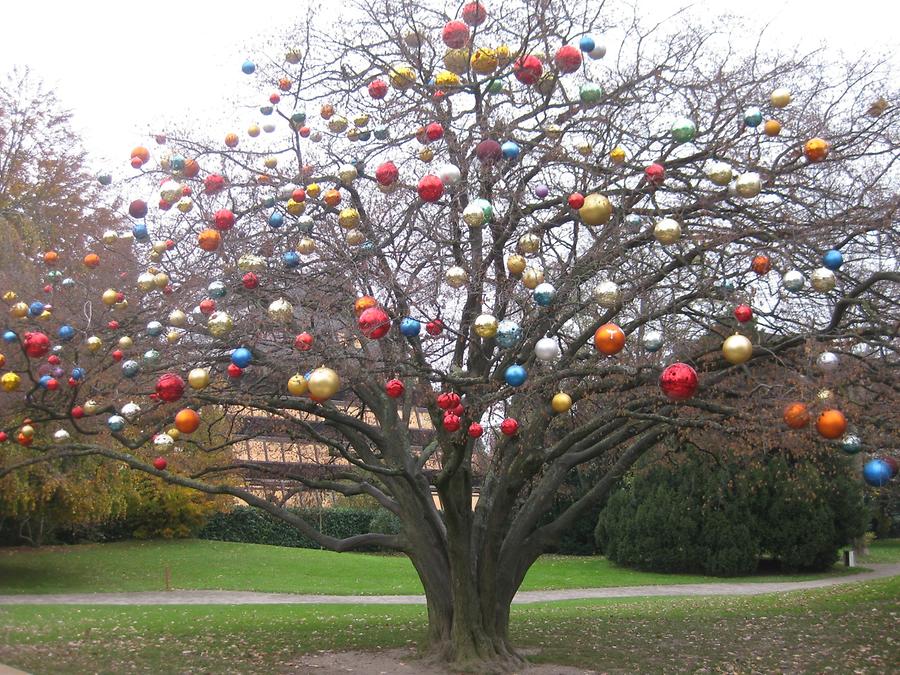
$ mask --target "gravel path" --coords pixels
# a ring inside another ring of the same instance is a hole
[[[373,605],[425,604],[424,596],[408,595],[337,596],[333,595],[305,595],[240,591],[198,590],[172,590],[174,591],[68,594],[0,595],[0,605],[44,605],[67,604],[92,605],[195,605],[286,604],[340,604]],[[519,591],[513,603],[522,604],[562,600],[662,596],[732,595],[751,595],[813,589],[900,575],[900,563],[866,565],[873,570],[849,576],[831,577],[807,581],[791,582],[686,584],[552,590],[542,591]]]

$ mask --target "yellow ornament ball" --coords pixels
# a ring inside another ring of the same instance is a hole
[[[298,202],[292,199],[289,199],[286,206],[286,209],[290,215],[294,216],[298,216],[302,215],[305,211],[306,205],[305,201],[303,202]]]
[[[321,402],[329,399],[340,390],[340,379],[337,373],[332,369],[325,367],[320,367],[312,371],[309,378],[308,385],[311,396],[316,400]]]
[[[24,318],[29,313],[29,308],[27,304],[23,302],[17,302],[11,307],[10,312],[11,315],[16,318]]]
[[[6,291],[3,296],[3,300],[8,303],[14,302],[17,298],[17,294],[13,291]]]
[[[296,249],[301,255],[307,255],[313,253],[315,250],[315,242],[313,239],[306,237],[299,239]]]
[[[300,374],[296,374],[289,379],[287,385],[288,391],[295,396],[303,396],[308,392],[309,388],[308,382],[304,376]]]
[[[770,96],[770,102],[773,107],[778,108],[783,108],[790,104],[792,99],[790,91],[785,88],[778,88],[773,91]]]
[[[254,138],[259,136],[261,132],[260,128],[257,124],[253,124],[248,127],[247,132],[249,136]]]
[[[133,341],[131,337],[127,336],[123,336],[119,338],[117,343],[118,347],[122,350],[130,349],[133,345]]]
[[[492,338],[497,334],[498,326],[498,321],[495,316],[488,314],[482,314],[475,318],[473,326],[475,333],[482,338]]]
[[[447,70],[443,70],[438,72],[435,78],[435,83],[437,87],[444,89],[455,87],[460,85],[461,81],[459,76],[451,71]]]
[[[110,306],[116,304],[118,300],[118,292],[113,289],[108,289],[102,293],[102,301],[105,305]]]
[[[502,44],[494,49],[494,54],[498,61],[498,66],[502,68],[510,64],[512,60],[513,51],[507,44]]]
[[[617,146],[609,152],[610,160],[615,164],[621,164],[625,161],[626,157],[626,152],[621,146]]]
[[[268,169],[274,169],[278,166],[278,161],[277,157],[270,156],[265,158],[264,162],[264,166]]]
[[[443,59],[443,62],[446,69],[458,75],[462,75],[467,71],[469,64],[469,49],[451,49],[446,52]]]
[[[722,346],[722,352],[725,359],[732,364],[743,364],[751,358],[753,351],[753,345],[747,337],[737,334],[729,337],[725,340]]]
[[[99,337],[95,336],[90,336],[86,341],[86,345],[89,351],[94,352],[98,351],[102,346],[102,341]]]
[[[579,214],[582,220],[586,225],[593,226],[601,225],[609,222],[612,212],[612,205],[606,197],[599,194],[593,193],[586,196],[583,206],[579,210]]]
[[[781,122],[773,119],[765,121],[764,128],[764,132],[766,136],[773,137],[778,136],[782,128]]]
[[[201,390],[207,387],[210,381],[210,376],[208,371],[203,368],[193,368],[188,375],[188,383],[191,388],[195,390]]]
[[[678,241],[681,236],[681,227],[679,223],[673,219],[669,218],[665,218],[657,223],[654,228],[654,236],[662,245],[669,245]]]
[[[533,233],[526,233],[519,238],[517,248],[523,253],[527,255],[536,253],[539,251],[541,242],[540,237]]]
[[[389,76],[392,86],[399,90],[404,90],[413,85],[416,81],[416,73],[409,65],[398,65],[391,70]]]
[[[715,162],[709,166],[706,173],[710,181],[719,186],[725,186],[729,184],[733,177],[733,171],[731,166],[724,162]]]
[[[338,222],[341,227],[345,229],[353,229],[357,228],[360,222],[360,216],[357,209],[348,207],[341,210],[338,218]]]
[[[154,277],[154,284],[157,289],[165,289],[168,285],[170,281],[170,277],[166,273],[162,272],[158,272]]]
[[[4,391],[9,392],[15,391],[20,386],[21,378],[18,374],[11,372],[6,372],[0,379],[0,385]]]
[[[525,287],[530,290],[533,290],[544,281],[544,276],[543,271],[537,268],[527,267],[522,274],[522,282]]]
[[[552,408],[555,413],[563,413],[568,411],[572,406],[573,402],[571,396],[563,392],[559,392],[553,396],[551,403]]]
[[[306,188],[306,194],[310,197],[314,199],[318,198],[321,193],[321,186],[317,183],[310,183]]]
[[[513,254],[508,257],[506,265],[509,272],[514,275],[520,275],[525,269],[527,265],[526,259],[522,256],[517,254]]]
[[[473,53],[470,61],[472,70],[481,75],[487,75],[492,73],[497,69],[499,62],[494,49],[487,48],[479,48]]]

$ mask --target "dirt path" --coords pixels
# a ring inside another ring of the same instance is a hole
[[[0,605],[40,605],[63,604],[104,605],[194,605],[285,604],[340,604],[371,605],[425,604],[424,596],[410,595],[376,595],[368,596],[304,595],[242,591],[196,590],[172,590],[174,591],[107,593],[0,595]],[[541,591],[519,591],[513,603],[522,604],[564,600],[662,596],[732,595],[752,595],[813,589],[858,582],[900,575],[900,563],[887,564],[869,564],[870,571],[850,576],[831,577],[806,581],[791,582],[687,584],[553,590]]]

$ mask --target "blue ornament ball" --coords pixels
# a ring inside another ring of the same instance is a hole
[[[60,340],[64,341],[68,341],[72,339],[75,335],[75,331],[73,327],[69,325],[62,325],[58,330],[58,336]]]
[[[501,149],[503,156],[507,159],[515,159],[519,156],[520,152],[520,146],[513,141],[507,141],[502,144]]]
[[[280,211],[276,211],[269,215],[268,224],[273,228],[280,228],[284,223],[284,216]]]
[[[82,381],[84,378],[86,373],[84,369],[79,367],[72,368],[71,375],[72,379],[78,381]]]
[[[108,426],[111,431],[118,432],[124,429],[125,425],[125,419],[121,416],[117,415],[113,415],[108,418],[107,423]]]
[[[147,324],[146,331],[149,336],[154,337],[161,335],[164,329],[164,327],[162,323],[158,321],[152,321]]]
[[[141,241],[145,240],[149,238],[149,234],[147,226],[145,223],[135,223],[132,227],[132,233],[135,240]]]
[[[207,290],[209,294],[212,298],[220,298],[225,296],[227,292],[227,288],[224,282],[220,281],[212,281],[208,286]]]
[[[249,365],[252,359],[252,354],[250,350],[243,347],[241,347],[234,350],[231,355],[231,360],[233,364],[243,369]]]
[[[832,271],[838,270],[842,265],[844,261],[843,257],[840,251],[833,249],[826,252],[823,257],[823,266]]]
[[[39,378],[39,386],[44,389],[47,389],[50,381],[53,379],[50,375],[44,375]]]
[[[502,348],[510,348],[516,346],[521,340],[523,336],[523,330],[516,322],[509,320],[502,320],[498,325],[496,340],[497,344]]]
[[[421,324],[418,320],[408,317],[402,319],[400,326],[401,334],[407,337],[414,337],[419,335],[421,330]]]
[[[891,477],[891,468],[889,464],[881,459],[874,459],[869,461],[864,465],[863,474],[864,479],[867,484],[874,487],[880,487],[888,483]]]
[[[595,48],[596,44],[594,38],[590,36],[583,36],[579,42],[579,47],[581,51],[587,53],[592,52]]]
[[[527,373],[524,367],[520,365],[512,365],[506,369],[504,376],[506,383],[511,386],[516,387],[521,386],[527,378]]]
[[[763,122],[763,115],[761,110],[756,107],[751,107],[745,110],[743,119],[746,126],[753,128],[757,127]]]
[[[33,301],[29,306],[29,314],[33,317],[39,316],[44,312],[45,306],[42,302],[38,301]]]
[[[8,343],[12,343],[17,340],[17,336],[15,332],[10,330],[8,330],[3,333],[3,338],[4,342]]]
[[[857,454],[862,448],[862,443],[860,437],[855,434],[847,434],[841,439],[840,443],[842,451],[848,454]]]
[[[282,254],[282,259],[285,266],[289,268],[295,268],[299,266],[300,262],[300,257],[298,253],[294,251],[289,251]]]
[[[545,282],[540,284],[534,289],[533,296],[536,303],[540,306],[547,306],[551,304],[556,294],[556,289],[550,284]]]
[[[256,69],[256,65],[248,59],[243,62],[241,69],[243,73],[249,75],[254,73]]]

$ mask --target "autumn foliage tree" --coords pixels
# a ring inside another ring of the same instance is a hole
[[[628,467],[682,429],[787,433],[782,409],[793,401],[792,431],[829,444],[849,431],[842,410],[855,382],[818,399],[814,380],[850,361],[871,374],[896,368],[899,273],[885,264],[897,253],[897,114],[887,87],[883,64],[820,65],[824,54],[731,50],[727,33],[672,21],[649,30],[636,18],[590,2],[443,5],[363,1],[308,21],[290,35],[282,55],[241,66],[261,90],[222,137],[168,133],[164,148],[134,150],[135,178],[120,186],[133,217],[134,251],[144,268],[108,290],[82,262],[83,250],[69,251],[58,264],[78,280],[72,288],[53,287],[55,306],[91,304],[93,321],[52,340],[62,369],[83,369],[73,386],[46,387],[47,352],[28,313],[9,322],[7,368],[22,381],[2,401],[28,411],[33,424],[63,431],[56,444],[27,443],[34,460],[92,454],[206,493],[232,495],[285,521],[325,547],[342,552],[373,544],[408,554],[424,585],[428,611],[428,650],[442,659],[479,670],[514,668],[521,662],[509,640],[509,604],[531,564],[579,518],[603,500]],[[267,473],[304,488],[370,496],[404,523],[400,532],[334,539],[284,508],[234,484],[234,476],[250,471]],[[241,458],[195,469],[190,458],[268,433],[267,426],[242,424],[250,416],[269,419],[289,441],[321,444],[344,462],[315,474]],[[598,481],[565,510],[547,519],[558,489],[587,462],[603,467]],[[871,451],[895,442],[896,426],[872,409],[849,417]],[[198,441],[177,416],[210,403],[226,413],[212,423],[221,444]],[[416,406],[427,408],[435,432],[423,446],[409,420]],[[742,391],[770,388],[766,405],[743,406]],[[120,449],[93,442],[91,435],[108,426]],[[489,460],[477,476],[472,467],[476,444],[485,446]],[[778,361],[786,379],[771,382],[767,364]],[[896,385],[887,385],[883,395],[896,402]],[[726,342],[709,348],[711,330]]]

